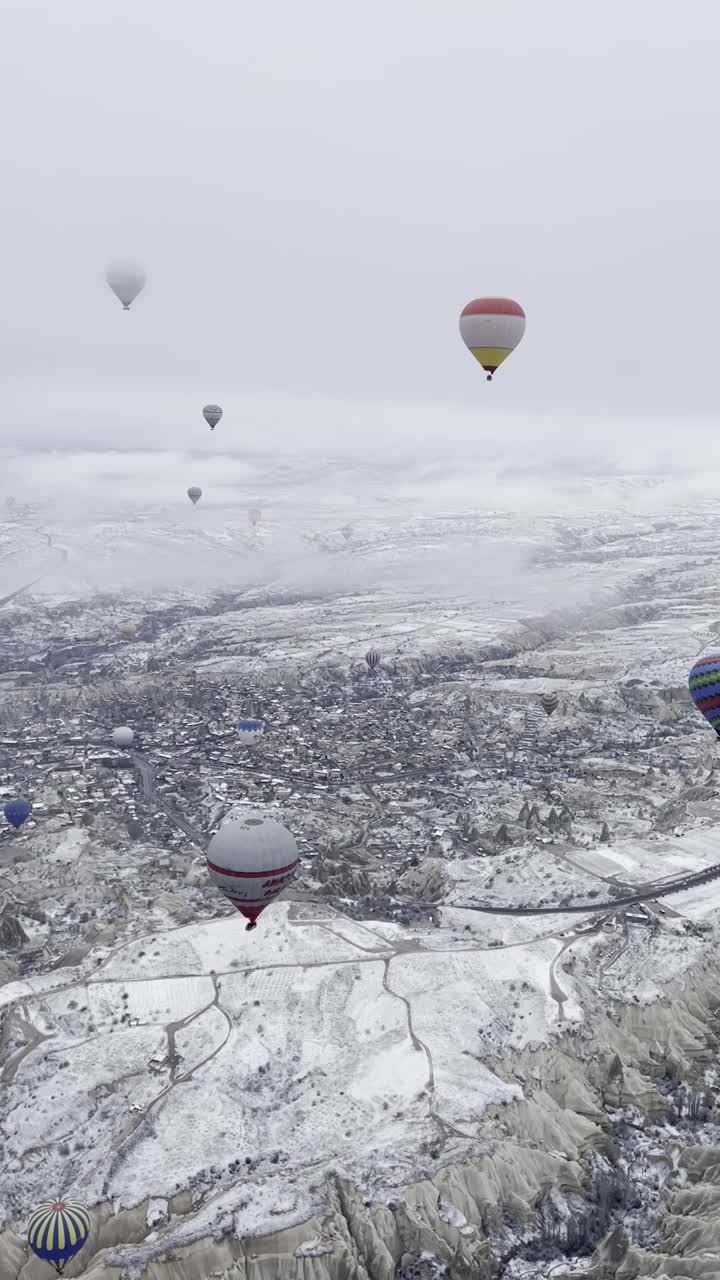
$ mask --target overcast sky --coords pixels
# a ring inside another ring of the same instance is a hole
[[[719,0],[441,0],[24,0],[9,0],[3,11],[0,50],[3,263],[0,320],[3,442],[209,445],[199,410],[207,399],[224,404],[223,444],[256,448],[280,440],[297,449],[320,433],[340,449],[344,438],[442,440],[449,423],[496,432],[504,423],[691,419],[714,425],[719,400],[720,182]],[[516,297],[528,314],[526,338],[490,387],[458,336],[458,312],[471,297],[496,293]],[[136,258],[149,273],[146,291],[125,315],[103,281],[112,258]]]

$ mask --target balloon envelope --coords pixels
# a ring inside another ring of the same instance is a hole
[[[262,513],[260,509],[256,507],[251,507],[248,511],[248,518],[250,523],[254,528],[260,520]]]
[[[207,867],[213,882],[253,927],[258,916],[295,877],[298,864],[298,849],[292,834],[276,820],[250,811],[229,816],[211,839],[207,851]]]
[[[127,726],[119,726],[114,729],[112,733],[112,740],[115,746],[121,748],[130,747],[134,740],[134,733],[133,729]]]
[[[188,495],[194,506],[202,496],[202,489],[197,486],[190,486],[187,491]]]
[[[380,655],[375,649],[370,649],[365,656],[365,660],[370,670],[374,670],[380,662]]]
[[[18,798],[7,802],[4,806],[4,815],[7,820],[15,829],[19,829],[24,823],[30,815],[32,811],[32,804],[27,800],[23,798]]]
[[[547,715],[552,715],[559,705],[559,699],[557,693],[546,693],[541,696],[541,704]]]
[[[526,323],[525,313],[519,304],[508,298],[478,298],[467,304],[460,315],[460,331],[463,341],[487,373],[490,380],[498,367],[515,349],[523,337]]]
[[[128,310],[132,302],[143,288],[146,282],[145,274],[141,268],[135,265],[127,263],[116,263],[109,267],[106,274],[106,280],[109,286],[123,305],[123,309]]]
[[[135,624],[128,622],[121,624],[119,630],[121,635],[126,639],[131,640],[136,638],[137,630]]]
[[[712,654],[699,659],[690,670],[688,683],[691,696],[696,708],[720,736],[720,655]]]
[[[82,1249],[90,1233],[91,1224],[87,1209],[75,1199],[42,1202],[32,1213],[27,1230],[29,1246],[37,1257],[52,1264],[59,1270]]]
[[[203,407],[203,414],[212,431],[220,420],[223,412],[221,406],[214,404],[209,404]]]
[[[241,719],[238,723],[238,734],[241,740],[249,742],[256,741],[263,736],[265,728],[265,724],[263,720],[249,718],[251,719]]]

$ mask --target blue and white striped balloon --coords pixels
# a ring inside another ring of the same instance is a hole
[[[263,720],[250,718],[238,720],[238,735],[241,740],[249,744],[258,740],[263,736],[265,729],[265,723]]]

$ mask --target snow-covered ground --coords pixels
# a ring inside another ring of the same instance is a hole
[[[397,502],[381,469],[363,486],[329,466],[310,494],[308,470],[291,469],[272,487],[270,462],[236,469],[237,492],[210,492],[196,510],[163,493],[144,503],[141,483],[124,512],[115,472],[106,509],[72,513],[37,486],[0,529],[8,594],[40,571],[45,577],[1,615],[4,680],[24,661],[21,697],[55,645],[93,644],[99,665],[69,689],[79,704],[121,676],[153,683],[152,671],[225,673],[239,682],[258,670],[270,681],[326,663],[345,681],[370,642],[382,650],[384,664],[353,729],[340,703],[311,731],[338,735],[360,762],[393,690],[393,671],[418,666],[418,683],[403,705],[418,748],[369,784],[361,770],[351,798],[322,782],[303,811],[296,778],[267,753],[268,774],[305,835],[309,883],[319,852],[349,864],[343,849],[358,851],[360,879],[399,831],[418,858],[442,860],[445,880],[433,924],[346,917],[323,899],[277,903],[249,936],[235,915],[210,918],[201,866],[185,846],[173,848],[161,894],[158,841],[130,839],[109,814],[85,825],[37,811],[30,833],[0,847],[3,891],[16,906],[38,904],[37,884],[47,886],[43,916],[25,924],[28,958],[0,989],[4,1020],[3,1086],[5,1145],[0,1162],[0,1215],[15,1225],[48,1190],[130,1207],[150,1198],[156,1218],[172,1193],[190,1187],[199,1216],[217,1204],[244,1236],[309,1216],[315,1188],[335,1169],[381,1197],[407,1184],[423,1162],[458,1160],[482,1143],[484,1108],[520,1095],[496,1066],[503,1056],[582,1026],[608,998],[652,1000],[715,940],[720,879],[627,912],[615,905],[617,894],[720,864],[720,814],[714,802],[709,739],[675,695],[699,649],[715,635],[715,603],[698,558],[712,552],[720,527],[714,509],[699,528],[678,496],[668,529],[656,527],[660,500],[629,513],[633,485],[604,488],[605,507],[593,506],[592,487],[541,492],[512,510],[511,494],[485,484],[484,498],[454,511],[448,487],[410,475]],[[451,712],[475,742],[439,782],[423,755],[425,747],[442,757]],[[525,729],[526,707],[550,686],[560,694],[561,708],[534,734]],[[152,634],[121,647],[113,637],[128,616],[153,621]],[[91,915],[105,886],[123,921]],[[257,534],[248,529],[245,503],[249,491],[265,512]],[[71,953],[65,919],[80,919],[85,902],[81,948]],[[546,915],[489,914],[472,908],[541,906]],[[315,815],[324,813],[334,839],[321,847]],[[459,664],[441,680],[427,655]],[[490,739],[502,770],[485,777]],[[208,609],[219,592],[233,597],[228,608]],[[207,773],[213,808],[224,793]],[[282,724],[284,741],[307,726]],[[137,783],[130,774],[117,793],[129,795]],[[163,742],[172,788],[173,751]],[[528,799],[539,813],[518,813]]]

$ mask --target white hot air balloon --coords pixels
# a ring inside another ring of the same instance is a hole
[[[127,726],[121,726],[114,729],[112,733],[112,740],[114,745],[119,748],[128,748],[133,745],[134,737],[134,733],[133,729]]]
[[[465,306],[460,317],[460,333],[465,344],[486,372],[487,380],[491,381],[496,370],[518,346],[525,332],[526,318],[523,308],[512,299],[496,297],[477,298]]]
[[[202,489],[198,486],[190,486],[187,491],[187,494],[194,506],[202,496]]]
[[[298,849],[292,834],[277,821],[252,810],[235,812],[226,819],[212,838],[207,848],[207,864],[210,877],[219,889],[248,921],[247,930],[253,929],[259,915],[295,877],[298,865]]]
[[[261,519],[262,513],[260,509],[256,507],[251,507],[248,511],[248,519],[253,529],[255,528]]]
[[[131,304],[141,291],[146,283],[146,276],[142,269],[135,265],[127,263],[117,263],[110,266],[106,273],[106,280],[109,286],[123,305],[123,310],[129,310]]]

